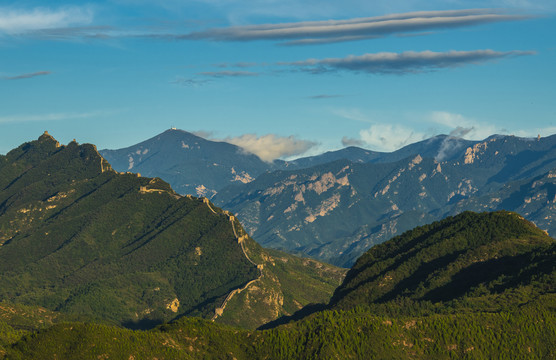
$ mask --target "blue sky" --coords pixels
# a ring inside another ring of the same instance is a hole
[[[65,1],[3,1],[0,5],[0,154],[48,131],[63,144],[73,140],[94,143],[100,148],[121,148],[145,140],[173,126],[214,139],[224,139],[259,154],[264,150],[267,158],[299,156],[352,145],[385,152],[439,134],[451,134],[479,140],[495,133],[525,136],[556,134],[556,3],[552,0],[423,1],[419,0],[332,1],[252,0],[164,0],[155,2],[143,0]]]

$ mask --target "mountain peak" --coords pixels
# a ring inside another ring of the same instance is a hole
[[[234,183],[249,181],[272,167],[253,154],[247,154],[238,146],[220,141],[209,140],[192,133],[174,128],[170,128],[152,138],[130,147],[116,150],[100,150],[101,155],[118,171],[128,171],[139,172],[146,176],[155,176],[162,177],[171,184],[178,193],[210,197],[225,187]]]
[[[55,147],[60,147],[60,143],[51,135],[47,132],[49,131],[44,131],[44,132],[38,139],[38,141],[44,143],[48,143],[50,142],[55,144],[57,146]]]

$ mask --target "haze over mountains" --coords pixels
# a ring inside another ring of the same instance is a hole
[[[100,152],[121,171],[137,171],[168,180],[175,188],[211,196],[216,204],[237,214],[242,223],[255,240],[265,246],[311,256],[341,266],[349,266],[368,248],[408,229],[467,210],[523,210],[524,216],[552,234],[556,232],[552,211],[554,207],[554,177],[551,172],[556,166],[556,136],[536,139],[496,135],[482,141],[471,141],[443,135],[419,142],[390,153],[375,152],[355,147],[351,147],[297,160],[266,163],[232,145],[202,139],[181,130],[169,130],[154,138],[126,149]],[[191,150],[196,152],[195,161],[190,155]],[[226,148],[227,152],[215,149]]]

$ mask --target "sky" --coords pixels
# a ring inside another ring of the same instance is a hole
[[[3,0],[0,4],[0,155],[39,136],[46,130],[64,145],[74,139],[81,143],[93,143],[100,149],[115,149],[131,146],[173,127],[193,132],[209,139],[229,141],[267,159],[300,157],[353,145],[377,151],[392,151],[411,143],[444,133],[479,141],[495,133],[531,137],[556,134],[556,1],[551,0],[372,0],[307,0],[303,1],[285,0],[123,0],[77,1]]]

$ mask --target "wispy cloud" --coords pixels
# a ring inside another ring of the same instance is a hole
[[[266,24],[220,28],[213,28],[180,36],[176,38],[196,40],[231,41],[243,41],[264,40],[285,41],[290,45],[298,45],[348,41],[381,37],[396,34],[403,34],[441,29],[464,27],[497,22],[523,20],[531,17],[527,15],[513,14],[491,9],[467,9],[463,10],[427,11],[396,14],[375,17],[357,18],[342,20],[312,21],[274,24]]]
[[[236,63],[220,63],[213,65],[220,68],[236,67],[239,68],[247,68],[249,67],[264,66],[268,64],[262,64],[254,62],[238,62]]]
[[[211,80],[205,79],[189,78],[177,77],[177,78],[169,82],[173,84],[186,87],[197,87],[205,85],[211,82]]]
[[[427,138],[427,134],[417,131],[414,129],[398,124],[372,124],[369,128],[361,130],[360,135],[362,141],[370,146],[373,150],[386,151],[393,151],[409,144],[426,139]]]
[[[556,134],[556,126],[547,126],[549,127],[536,128],[532,128],[524,130],[518,130],[513,133],[517,136],[526,137],[534,137],[538,135],[544,136],[548,136]]]
[[[488,49],[484,50],[439,52],[427,51],[418,52],[410,51],[400,53],[391,53],[387,52],[370,54],[366,54],[359,56],[352,55],[344,58],[310,59],[302,61],[283,63],[279,63],[279,65],[288,65],[313,73],[319,73],[342,70],[375,74],[398,74],[419,73],[437,70],[443,68],[449,68],[458,67],[471,64],[478,64],[490,61],[504,58],[528,55],[535,55],[534,51],[514,51],[500,52]]]
[[[215,134],[214,131],[211,131],[199,130],[197,131],[192,131],[191,133],[197,136],[205,139],[209,139],[213,138],[214,134]]]
[[[393,151],[412,143],[424,140],[438,134],[448,134],[448,136],[440,147],[437,160],[441,161],[465,144],[460,139],[475,140],[482,140],[494,134],[510,134],[508,130],[485,121],[480,121],[460,114],[443,111],[434,111],[422,115],[419,129],[415,127],[393,122],[378,121],[357,111],[334,112],[339,116],[358,121],[371,122],[370,126],[359,131],[359,138],[343,137],[341,141],[344,146],[359,146],[381,151]],[[531,136],[536,130],[515,134],[521,136]],[[433,124],[434,128],[424,131],[423,124]],[[549,134],[545,131],[538,131],[542,134]]]
[[[481,140],[493,134],[504,134],[508,133],[508,130],[486,122],[470,118],[460,114],[443,111],[432,111],[428,117],[428,121],[442,126],[448,130],[450,136],[464,138],[472,140]]]
[[[446,138],[442,141],[437,154],[434,159],[440,162],[445,160],[464,147],[466,143],[462,139],[466,137],[470,133],[475,129],[473,128],[466,128],[459,126],[450,132]]]
[[[201,72],[197,74],[205,76],[218,78],[231,77],[255,77],[260,75],[259,73],[247,71],[217,71],[213,72]]]
[[[444,127],[450,131],[450,136],[459,137],[472,140],[481,140],[495,134],[511,134],[523,137],[535,137],[539,134],[542,136],[548,136],[556,133],[556,126],[538,127],[528,127],[525,129],[513,129],[494,125],[490,122],[478,120],[461,114],[444,111],[433,111],[427,116],[425,120]]]
[[[40,29],[28,32],[24,35],[46,40],[69,40],[76,39],[107,40],[124,36],[124,34],[120,32],[115,28],[110,26],[82,26],[80,27],[50,28],[46,29]],[[130,34],[125,36],[132,37],[132,35]]]
[[[337,116],[345,119],[359,122],[368,123],[372,123],[374,122],[372,118],[363,112],[359,109],[355,108],[339,108],[334,110],[333,108],[332,113]]]
[[[88,6],[81,7],[77,6],[68,6],[53,10],[45,7],[36,8],[31,10],[25,9],[19,9],[5,6],[0,8],[0,33],[12,35],[26,34],[35,31],[50,29],[59,29],[74,26],[88,25],[92,23],[94,15],[92,8]]]
[[[295,156],[303,154],[317,144],[307,140],[298,139],[297,137],[293,136],[284,137],[273,134],[258,136],[254,134],[247,134],[236,137],[229,137],[222,140],[236,145],[242,148],[246,151],[255,154],[264,161],[270,162],[276,159],[281,158]]]
[[[29,73],[12,76],[6,76],[2,77],[2,79],[7,80],[15,80],[32,78],[34,77],[48,75],[52,73],[49,71],[38,71],[40,72]]]
[[[0,123],[15,123],[30,122],[49,121],[72,120],[91,118],[109,115],[118,112],[116,111],[92,111],[94,112],[74,113],[58,113],[38,114],[30,115],[28,114],[22,115],[0,116]]]
[[[309,96],[306,98],[311,99],[318,100],[322,99],[326,99],[343,97],[343,95],[333,94],[321,94],[317,95]]]

